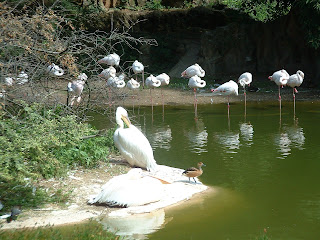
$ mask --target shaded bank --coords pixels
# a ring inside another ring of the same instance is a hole
[[[254,73],[272,73],[276,70],[285,68],[291,75],[300,69],[306,73],[305,84],[312,86],[318,85],[320,58],[319,50],[315,50],[307,43],[306,34],[303,30],[300,13],[294,9],[287,15],[268,23],[257,22],[251,19],[246,15],[235,10],[224,8],[217,9],[200,7],[185,10],[179,9],[147,11],[112,10],[100,14],[99,16],[93,15],[86,20],[90,25],[90,30],[100,29],[108,31],[112,28],[119,28],[124,25],[128,26],[133,23],[132,31],[133,35],[151,36],[158,41],[158,47],[142,46],[138,49],[143,53],[138,58],[149,64],[148,71],[153,72],[167,71],[171,77],[177,77],[188,65],[198,62],[206,71],[206,76],[218,78],[223,76],[238,75],[245,71],[250,71]]]

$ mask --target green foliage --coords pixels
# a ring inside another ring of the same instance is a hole
[[[146,1],[145,6],[146,9],[154,10],[158,10],[166,8],[161,4],[161,1],[163,0],[148,0],[150,1]]]
[[[119,239],[112,233],[108,232],[104,230],[102,224],[92,220],[84,224],[74,225],[62,227],[52,227],[54,226],[41,227],[33,229],[11,230],[0,230],[0,239],[5,240],[22,239],[27,240],[25,239],[36,240],[41,239],[66,240],[81,239],[100,240],[104,240]]]
[[[24,104],[19,116],[8,119],[1,117],[0,122],[0,175],[7,179],[30,177],[43,177],[48,178],[63,175],[70,166],[80,166],[92,167],[97,166],[98,161],[105,159],[109,152],[109,147],[113,148],[113,142],[111,137],[99,137],[83,139],[84,136],[93,135],[97,134],[97,130],[85,123],[78,122],[75,116],[61,116],[51,110],[47,110],[37,104],[29,106]]]
[[[1,194],[1,200],[4,205],[4,209],[1,211],[9,212],[12,207],[15,206],[22,205],[26,208],[36,207],[40,204],[38,203],[49,202],[53,201],[47,195],[45,191],[41,188],[37,189],[28,181],[20,181],[13,179],[8,181],[3,179],[0,174]]]

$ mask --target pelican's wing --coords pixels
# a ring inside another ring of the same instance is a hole
[[[129,163],[130,165],[134,166],[138,166],[150,170],[154,169],[156,165],[153,154],[153,151],[150,144],[148,140],[133,124],[129,128],[121,129],[117,129],[114,136],[115,143],[117,147],[121,153]]]

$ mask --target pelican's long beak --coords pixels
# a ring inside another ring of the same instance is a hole
[[[129,127],[131,123],[128,117],[122,115],[121,118],[128,127]]]

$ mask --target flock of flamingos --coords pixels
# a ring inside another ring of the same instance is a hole
[[[140,89],[140,83],[137,79],[137,75],[142,74],[142,86],[150,88],[151,102],[152,104],[152,99],[151,90],[158,87],[168,85],[170,81],[170,77],[165,73],[155,76],[151,74],[144,80],[144,65],[137,60],[133,62],[131,68],[136,77],[136,79],[132,78],[125,83],[126,74],[122,73],[118,74],[116,70],[120,63],[120,55],[113,53],[104,57],[97,62],[100,64],[104,64],[108,65],[108,68],[104,69],[98,76],[106,80],[106,85],[108,89],[113,88],[124,88],[126,85],[129,90]],[[293,88],[293,92],[294,106],[295,104],[295,93],[297,93],[296,87],[298,87],[302,84],[304,77],[304,73],[300,70],[291,76],[283,69],[273,73],[269,78],[271,80],[275,82],[279,88],[279,93],[280,109],[281,107],[281,98],[280,89],[284,86],[288,86]],[[229,108],[229,95],[238,95],[238,85],[244,88],[245,103],[246,105],[246,86],[249,86],[252,81],[252,74],[249,72],[245,72],[238,78],[238,84],[232,80],[225,83],[212,90],[213,95],[224,95],[228,97],[228,110]],[[194,106],[197,107],[196,89],[206,87],[206,82],[202,79],[205,75],[205,71],[197,63],[190,66],[181,73],[181,77],[189,79],[188,86],[194,89],[195,101]],[[69,82],[67,88],[68,92],[71,97],[68,103],[71,107],[76,103],[80,103],[84,86],[88,78],[85,73],[81,73],[74,81]],[[8,86],[12,86],[14,82],[21,85],[29,81],[27,73],[21,71],[17,77],[6,77],[4,80],[4,85]],[[65,72],[58,66],[53,63],[47,67],[47,73],[56,76],[62,76]],[[2,98],[6,92],[3,88],[1,94]]]

